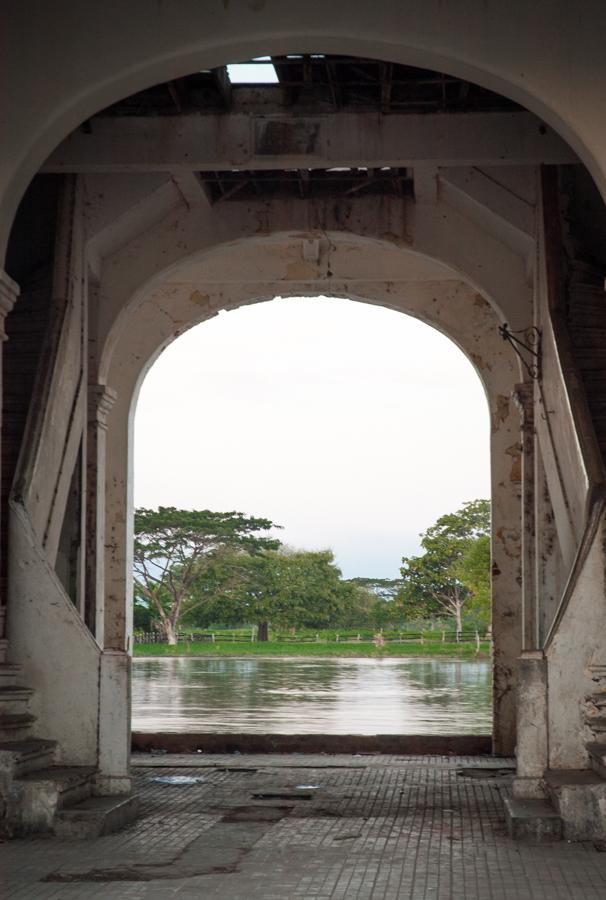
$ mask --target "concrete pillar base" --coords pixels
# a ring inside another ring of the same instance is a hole
[[[130,776],[130,657],[123,651],[104,651],[101,656],[100,677],[99,740],[99,750],[97,783],[105,786],[99,793],[109,794],[130,792],[131,781]]]
[[[516,777],[513,782],[513,794],[516,799],[544,799],[546,795],[542,778],[528,777]]]
[[[130,795],[132,791],[132,778],[129,776],[116,776],[100,774],[94,778],[94,794],[99,796],[118,795]]]
[[[516,753],[517,761],[517,775],[520,782],[541,779],[548,766],[547,713],[547,662],[541,650],[527,650],[522,653],[518,664],[517,743]]]

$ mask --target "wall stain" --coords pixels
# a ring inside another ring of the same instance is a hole
[[[486,370],[491,371],[492,369],[492,364],[483,359],[479,354],[473,353],[469,353],[470,357],[476,367],[482,371]]]
[[[499,429],[500,425],[508,418],[510,411],[510,397],[500,394],[496,396],[495,405],[492,411],[492,431],[495,432]]]
[[[510,481],[515,484],[520,484],[522,479],[522,448],[519,443],[515,443],[505,450],[506,455],[509,455],[512,459],[510,474]]]
[[[314,279],[318,277],[318,273],[317,268],[301,260],[296,260],[287,264],[285,276],[287,280],[303,281],[310,279]]]
[[[196,289],[190,296],[190,301],[198,306],[204,307],[208,307],[210,304],[210,295],[201,292]]]

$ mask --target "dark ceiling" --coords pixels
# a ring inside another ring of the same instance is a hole
[[[325,114],[338,111],[425,114],[433,113],[510,112],[521,108],[510,100],[469,82],[424,69],[361,58],[317,54],[269,57],[249,64],[262,66],[272,62],[279,83],[261,83],[231,84],[226,66],[202,71],[165,83],[159,84],[131,96],[102,111],[98,116],[168,116],[239,113],[300,114]],[[413,193],[411,174],[404,168],[335,168],[329,169],[278,169],[271,171],[243,171],[233,170],[197,173],[211,203],[282,196],[298,198],[344,197],[374,195],[404,196]],[[94,118],[83,126],[88,130],[94,129]]]
[[[271,103],[284,108],[321,111],[348,110],[379,110],[384,113],[417,113],[491,111],[511,111],[521,108],[510,100],[469,82],[424,69],[366,59],[317,54],[300,56],[277,56],[266,59],[274,64],[279,84],[259,84],[231,85],[226,67],[202,71],[140,91],[105,110],[100,115],[174,115],[197,112],[217,113],[229,111],[243,100]]]

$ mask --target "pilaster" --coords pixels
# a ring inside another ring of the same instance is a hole
[[[106,437],[108,418],[117,396],[116,392],[105,385],[94,384],[89,386],[88,399],[87,466],[86,485],[86,551],[85,620],[89,628],[95,635],[99,643],[103,645],[104,627],[104,593],[105,501]]]
[[[535,514],[535,458],[534,387],[534,382],[524,382],[516,385],[512,393],[512,398],[518,409],[520,416],[521,446],[522,512],[521,518],[522,532],[521,564],[522,584],[522,612],[523,646],[524,650],[532,650],[539,645],[535,568],[536,527]]]

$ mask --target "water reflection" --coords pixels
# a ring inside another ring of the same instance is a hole
[[[491,668],[489,662],[433,659],[341,659],[319,660],[229,659],[174,659],[137,659],[133,665],[133,729],[138,731],[369,734],[457,734],[490,732],[492,723],[491,700]]]

